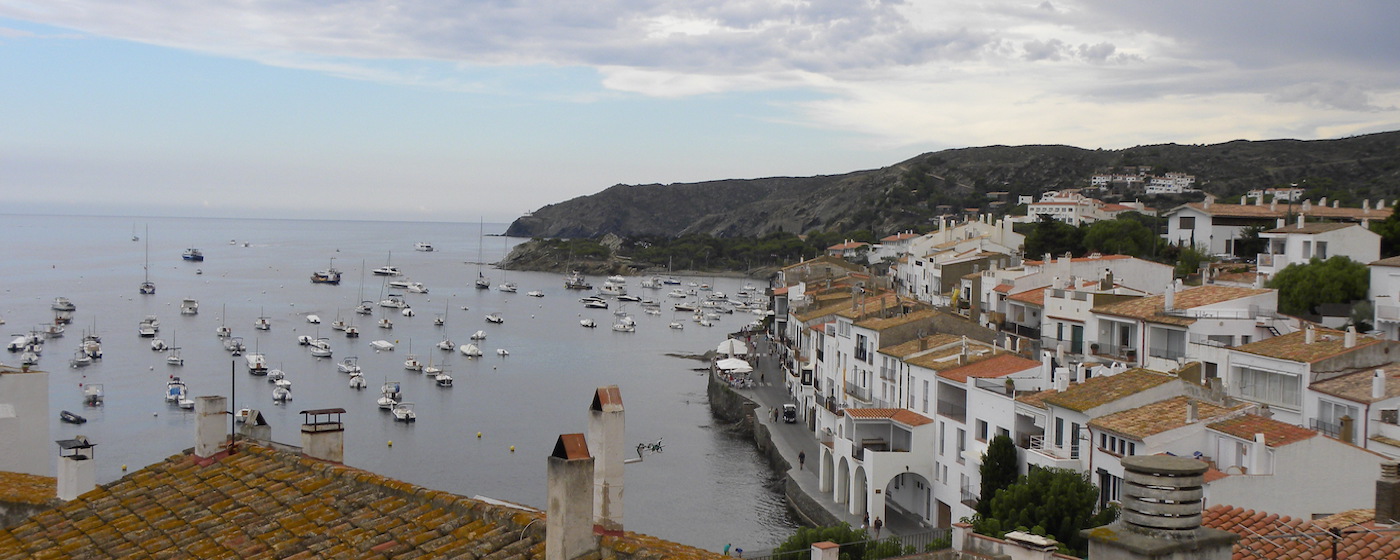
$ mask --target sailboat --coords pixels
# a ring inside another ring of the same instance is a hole
[[[498,288],[499,291],[507,293],[517,293],[517,284],[505,280],[506,270],[504,267],[506,254],[505,250],[508,249],[508,239],[502,235],[503,243],[503,256],[501,260],[498,264],[502,273],[503,282]]]
[[[149,229],[147,225],[146,230],[145,257],[145,262],[143,266],[144,280],[140,287],[140,294],[145,295],[155,295],[155,284],[149,280]]]
[[[363,294],[365,267],[366,267],[365,262],[362,258],[361,275],[361,279],[359,293],[360,305],[355,310],[356,314],[369,315],[373,313],[373,302],[363,299]]]
[[[481,267],[483,256],[484,222],[479,221],[478,251],[477,266],[478,274],[474,285],[478,289],[490,289],[490,280],[482,272]]]
[[[448,311],[450,311],[450,303],[445,303],[445,309],[444,313],[437,316],[434,321],[434,326],[443,326],[445,323],[445,318]],[[450,302],[450,297],[448,301]]]
[[[140,237],[136,234],[136,230],[134,222],[133,224],[131,241],[135,242],[140,240]]]

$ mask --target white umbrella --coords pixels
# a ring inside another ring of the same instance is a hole
[[[745,360],[734,358],[727,358],[718,361],[716,365],[720,370],[728,371],[736,373],[746,373],[751,372],[753,368]]]
[[[730,356],[739,355],[747,355],[748,351],[747,345],[741,340],[731,338],[724,341],[717,346],[717,353]]]

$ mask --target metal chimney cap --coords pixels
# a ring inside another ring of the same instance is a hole
[[[1208,465],[1201,461],[1191,458],[1167,455],[1142,455],[1125,457],[1120,461],[1125,469],[1134,471],[1159,474],[1165,476],[1187,476],[1200,475],[1206,472]]]

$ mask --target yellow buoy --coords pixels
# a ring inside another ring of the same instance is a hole
[[[510,446],[510,452],[513,453],[515,452],[515,446]]]
[[[480,431],[476,433],[476,437],[479,439],[482,438],[482,431],[481,433]]]
[[[127,465],[123,464],[121,467],[122,472],[127,470]]]
[[[392,440],[389,440],[387,443],[388,446],[391,447],[392,447],[393,443]]]

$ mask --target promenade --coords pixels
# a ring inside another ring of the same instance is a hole
[[[783,404],[794,403],[787,391],[780,360],[775,354],[779,345],[757,336],[753,342],[757,355],[753,362],[755,387],[735,390],[761,406],[756,412],[758,422],[768,427],[775,448],[794,467],[787,474],[812,501],[822,506],[836,518],[859,528],[863,522],[862,515],[847,513],[847,504],[838,504],[832,498],[830,492],[821,492],[818,471],[821,444],[806,427],[805,418],[800,417],[797,423],[789,424],[773,418],[770,409],[780,409]],[[887,509],[881,536],[914,534],[929,531],[931,527],[922,525],[919,519],[892,507]],[[799,468],[798,452],[806,453],[806,468]]]

